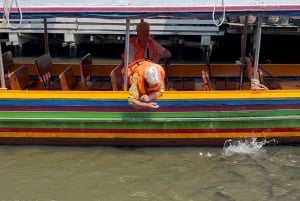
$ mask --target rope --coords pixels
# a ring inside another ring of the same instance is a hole
[[[222,0],[223,11],[223,15],[222,19],[220,23],[217,23],[216,19],[215,21],[215,15],[216,5],[218,0],[215,0],[215,3],[213,9],[212,16],[214,24],[219,27],[220,26],[224,23],[225,19],[225,12],[226,14],[225,7],[225,0]]]
[[[22,11],[19,5],[19,4],[18,0],[4,0],[3,6],[4,10],[3,19],[4,22],[4,26],[14,29],[20,28],[19,27],[22,23],[23,18],[22,13]],[[19,25],[17,26],[13,26],[10,22],[10,11],[12,7],[13,3],[14,1],[16,5],[16,7],[18,10],[20,14],[20,18]]]
[[[251,90],[268,90],[268,88],[262,84],[261,85],[258,79],[251,79]]]

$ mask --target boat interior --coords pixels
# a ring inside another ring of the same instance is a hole
[[[2,56],[5,75],[5,85],[8,90],[77,90],[81,91],[92,90],[99,90],[103,91],[114,90],[124,90],[123,83],[123,79],[120,65],[116,63],[103,64],[93,63],[92,53],[88,53],[79,59],[77,63],[68,63],[54,62],[49,53],[43,54],[31,62],[22,63],[14,61],[11,51],[7,51]],[[252,82],[247,75],[247,67],[241,63],[227,64],[171,64],[164,61],[161,65],[165,68],[166,76],[165,89],[172,91],[196,91],[219,90],[253,90]],[[254,89],[255,90],[300,89],[300,64],[259,64],[258,73],[260,87]]]

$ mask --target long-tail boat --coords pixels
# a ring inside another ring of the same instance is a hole
[[[54,6],[45,2],[30,3],[25,1],[9,10],[10,19],[19,18],[22,10],[22,19],[28,19],[60,17],[87,17],[92,19],[124,19],[125,48],[128,44],[130,19],[173,19],[206,17],[218,14],[232,16],[247,16],[253,14],[258,17],[257,28],[256,50],[253,60],[254,79],[248,81],[244,74],[246,53],[242,51],[241,64],[174,64],[166,66],[166,90],[157,101],[160,106],[157,110],[143,110],[130,107],[127,100],[128,96],[127,87],[119,90],[117,85],[112,83],[114,76],[111,72],[118,64],[94,64],[84,59],[91,60],[90,53],[76,63],[56,63],[47,52],[32,62],[15,61],[5,54],[1,56],[0,127],[0,144],[7,144],[106,145],[141,146],[222,145],[229,140],[242,140],[252,138],[275,141],[281,144],[300,144],[300,64],[259,64],[261,26],[262,16],[276,15],[281,16],[300,16],[300,5],[294,0],[287,4],[282,4],[271,0],[260,3],[256,1],[245,1],[237,5],[231,2],[221,5],[211,5],[210,1],[203,1],[203,6],[191,0],[186,6],[179,5],[169,6],[170,1],[151,2],[157,6],[138,4],[135,0],[123,5],[110,1],[108,6],[98,2],[90,5],[85,5],[81,2],[66,3],[64,0],[62,6]],[[60,81],[56,88],[50,89],[55,81]],[[3,16],[8,9],[3,5]],[[83,70],[84,65],[90,72]],[[92,83],[98,77],[98,83]],[[92,87],[100,86],[100,90]],[[247,27],[247,21],[243,27]]]

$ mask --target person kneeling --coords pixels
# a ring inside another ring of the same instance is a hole
[[[164,91],[164,84],[165,72],[163,68],[159,65],[151,62],[145,61],[146,62],[132,70],[129,76],[129,84],[130,84],[128,101],[130,105],[136,108],[145,108],[156,109],[160,107],[154,100],[162,95]]]

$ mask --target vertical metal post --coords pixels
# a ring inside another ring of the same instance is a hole
[[[128,89],[128,68],[129,52],[129,47],[130,31],[130,19],[126,19],[126,28],[125,43],[125,47],[124,64],[124,91],[127,91]]]
[[[2,56],[2,52],[1,41],[0,43],[0,69],[1,83],[1,89],[6,89],[5,82],[4,68]]]
[[[45,48],[44,46],[45,50],[45,53],[49,53],[49,49],[48,36],[47,21],[46,17],[45,19],[44,17],[44,38]]]
[[[257,27],[256,41],[255,46],[255,53],[254,70],[254,76],[253,76],[257,81],[258,77],[258,68],[259,60],[260,50],[261,40],[262,24],[262,18],[259,14],[258,18]]]
[[[248,25],[248,14],[245,18],[244,26],[243,28],[243,32],[241,40],[241,61],[240,76],[239,89],[241,90],[243,87],[243,81],[245,65],[245,59],[247,44]]]

